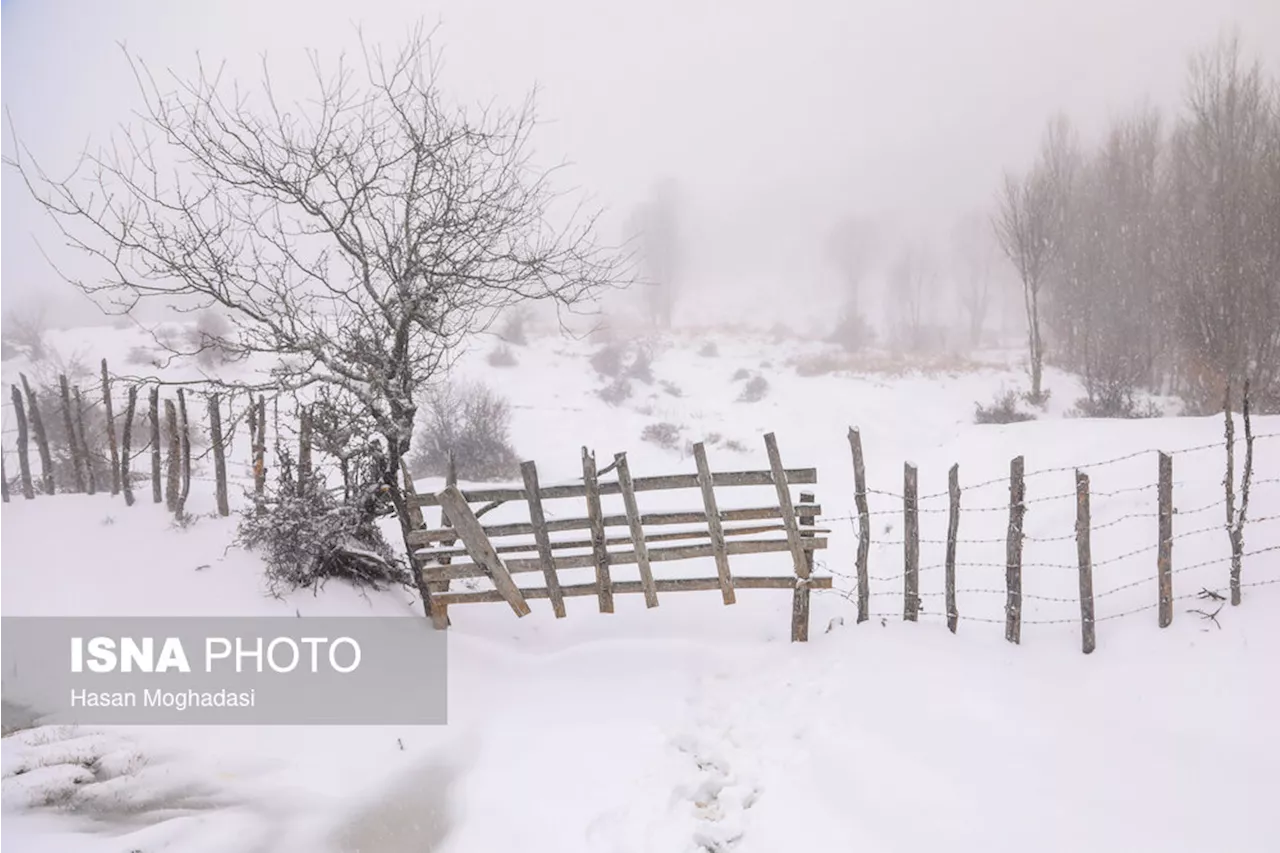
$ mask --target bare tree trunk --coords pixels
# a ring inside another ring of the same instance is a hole
[[[150,433],[151,455],[151,470],[153,502],[160,503],[164,501],[162,482],[161,446],[160,437],[159,388],[151,388],[150,397]]]
[[[87,494],[92,495],[96,494],[96,477],[93,462],[88,444],[84,421],[84,415],[82,399],[80,390],[77,385],[73,390],[76,413],[76,439],[79,443],[80,455],[86,470],[87,478]]]
[[[135,502],[131,479],[131,451],[132,427],[135,414],[137,398],[137,386],[129,386],[125,418],[123,429],[120,462],[119,477],[126,505],[131,507]]]
[[[177,393],[178,403],[179,424],[181,440],[182,466],[181,507],[184,507],[189,496],[191,480],[191,454],[190,427],[185,397],[185,389],[179,388]]]
[[[120,461],[116,437],[113,407],[107,361],[104,357],[101,362],[102,395],[106,422],[111,471],[111,494],[116,496],[120,491]]]
[[[10,495],[8,483],[7,470],[4,463],[3,454],[0,454],[0,499],[4,503],[10,502]]]
[[[221,421],[220,400],[217,392],[209,395],[208,406],[209,410],[211,438],[215,471],[216,494],[217,508],[220,516],[225,517],[229,515],[229,506],[226,473],[226,456]]]
[[[82,493],[86,491],[83,464],[76,434],[74,418],[72,412],[71,395],[67,378],[64,374],[59,376],[59,383],[63,414],[64,429],[67,443],[71,458],[74,488],[76,492]]]
[[[33,433],[36,441],[41,463],[42,487],[45,494],[51,495],[55,493],[55,479],[53,463],[47,435],[39,408],[37,398],[30,386],[24,374],[19,375],[26,395]]]
[[[182,509],[181,482],[181,440],[179,432],[177,410],[173,400],[165,400],[165,409],[168,443],[166,501],[168,510],[181,520]]]
[[[17,444],[20,476],[24,498],[30,500],[34,498],[34,488],[31,475],[29,457],[28,425],[23,402],[22,394],[16,385],[12,385],[12,397],[17,425]]]

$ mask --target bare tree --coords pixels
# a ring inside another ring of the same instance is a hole
[[[658,328],[671,328],[676,297],[676,281],[683,258],[680,230],[679,199],[678,189],[673,179],[663,179],[654,186],[649,199],[634,210],[627,223],[627,229],[637,249],[640,271],[650,321]]]
[[[992,301],[992,270],[996,249],[985,214],[974,212],[961,217],[955,226],[952,234],[953,248],[960,279],[957,299],[967,318],[970,345],[976,347],[980,345],[983,332]]]
[[[848,216],[841,220],[828,236],[826,247],[828,257],[839,273],[846,297],[845,311],[855,315],[861,315],[861,292],[863,281],[875,257],[876,243],[876,229],[871,220],[861,216]]]
[[[135,124],[123,127],[112,145],[85,154],[69,178],[52,177],[21,145],[8,161],[59,227],[67,245],[98,263],[91,276],[63,275],[110,311],[125,312],[152,299],[183,310],[217,309],[231,324],[227,331],[205,329],[200,342],[234,358],[263,354],[273,357],[270,379],[258,386],[284,392],[325,389],[334,405],[358,408],[386,442],[380,491],[390,493],[403,524],[408,516],[395,474],[410,444],[419,392],[447,363],[462,338],[486,327],[500,310],[520,300],[541,299],[571,308],[617,280],[615,255],[594,242],[594,216],[553,224],[551,173],[534,168],[529,145],[535,117],[532,98],[514,111],[487,110],[477,116],[443,102],[427,33],[418,27],[397,53],[361,44],[361,52],[326,69],[316,54],[310,55],[314,90],[307,99],[287,103],[266,69],[252,92],[201,66],[195,76],[157,78],[142,60],[127,54],[143,103]],[[316,430],[327,421],[318,411]]]
[[[999,209],[993,221],[995,232],[1003,251],[1016,268],[1023,286],[1024,304],[1028,328],[1028,343],[1032,384],[1030,398],[1037,401],[1043,399],[1042,384],[1044,350],[1040,313],[1041,292],[1051,260],[1056,212],[1050,176],[1038,166],[1022,178],[1007,173],[999,200]]]
[[[891,269],[887,282],[888,294],[885,302],[888,313],[888,324],[898,345],[912,352],[917,352],[928,346],[927,333],[928,307],[936,281],[936,274],[930,250],[925,244],[904,247]]]

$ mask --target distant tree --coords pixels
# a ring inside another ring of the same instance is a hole
[[[143,103],[136,122],[103,149],[85,153],[71,177],[53,177],[19,144],[7,160],[61,230],[68,247],[97,264],[91,273],[65,277],[109,311],[127,312],[150,300],[189,310],[214,307],[229,321],[227,331],[207,330],[200,346],[217,348],[231,358],[267,354],[274,363],[267,386],[282,393],[311,389],[327,405],[354,412],[385,441],[379,492],[389,493],[404,524],[408,514],[395,476],[410,445],[419,397],[467,336],[486,327],[503,308],[533,298],[573,307],[616,280],[617,263],[593,241],[593,219],[556,225],[547,216],[555,197],[547,173],[535,170],[528,152],[535,116],[531,99],[516,111],[487,111],[476,117],[443,102],[426,33],[419,27],[396,53],[363,45],[354,62],[344,57],[328,70],[312,55],[314,93],[302,100],[288,101],[267,72],[252,92],[201,67],[194,77],[158,80],[144,62],[127,54]],[[348,427],[353,420],[316,411],[316,429],[333,420]],[[169,351],[182,355],[180,341],[157,342]]]
[[[673,179],[664,179],[653,187],[649,199],[635,209],[628,221],[627,228],[637,249],[641,282],[650,321],[657,328],[670,328],[673,320],[677,281],[683,259],[678,187]]]
[[[885,302],[889,316],[889,326],[898,345],[910,351],[919,351],[927,345],[926,339],[928,307],[936,282],[936,272],[931,253],[926,245],[920,244],[903,248],[890,270],[887,281],[887,297]]]
[[[859,216],[848,216],[841,220],[829,234],[826,245],[827,256],[839,273],[845,296],[844,313],[859,318],[862,314],[861,297],[862,285],[871,264],[875,261],[876,243],[876,229],[872,220]]]
[[[985,214],[975,212],[965,215],[958,220],[952,232],[952,249],[959,279],[958,300],[966,316],[970,345],[976,347],[980,345],[985,324],[992,302],[992,269],[997,248]]]

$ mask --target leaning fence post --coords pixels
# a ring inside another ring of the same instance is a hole
[[[95,495],[97,490],[95,473],[92,458],[87,441],[87,435],[84,422],[84,410],[81,392],[79,386],[75,386],[73,392],[76,411],[76,428],[74,441],[78,441],[79,453],[87,475],[87,494]]]
[[[34,488],[30,469],[29,452],[28,425],[22,395],[17,386],[11,385],[12,397],[17,425],[17,445],[20,477],[24,498],[28,500],[34,499]]]
[[[124,498],[127,506],[132,506],[135,501],[131,481],[130,460],[133,421],[135,413],[137,397],[137,385],[129,387],[124,424],[122,431],[122,438],[119,475]]]
[[[868,560],[870,541],[870,521],[868,505],[865,466],[859,429],[850,427],[848,436],[852,451],[855,481],[855,499],[859,523],[859,538],[856,562],[858,623],[866,621],[869,617],[869,589]]]
[[[918,509],[918,475],[916,466],[905,462],[904,469],[904,621],[918,621],[920,599],[919,594],[919,532]]]
[[[1076,531],[1079,572],[1079,594],[1081,614],[1082,640],[1082,652],[1089,655],[1096,648],[1094,602],[1091,561],[1091,524],[1089,475],[1077,469],[1075,473],[1077,510]]]
[[[949,503],[949,518],[945,562],[945,602],[948,628],[953,634],[957,632],[958,614],[956,599],[956,557],[960,516],[960,498],[961,494],[958,477],[958,462],[950,468],[948,481]]]
[[[609,565],[609,558],[605,538],[605,529],[598,486],[596,461],[594,453],[584,446],[582,450],[582,459],[584,486],[594,559],[599,609],[600,613],[614,613],[614,606],[612,582]]]
[[[63,374],[58,377],[63,414],[63,425],[72,463],[73,480],[76,492],[81,493],[86,491],[83,466],[72,410],[71,395],[67,377]]]
[[[116,496],[120,491],[120,466],[114,419],[114,412],[111,394],[111,386],[107,361],[104,357],[101,362],[102,393],[110,458],[111,472],[111,494]]]
[[[54,468],[48,438],[35,393],[30,386],[25,375],[20,373],[20,378],[27,400],[30,417],[32,432],[36,442],[41,464],[41,477],[43,494],[51,495],[55,493],[55,479]]]
[[[1006,587],[1007,591],[1006,610],[1006,640],[1016,644],[1020,643],[1022,597],[1022,562],[1023,524],[1025,506],[1024,457],[1018,456],[1010,462],[1010,497],[1007,542]]]
[[[1172,456],[1160,451],[1158,459],[1158,473],[1159,477],[1158,494],[1158,533],[1159,537],[1157,562],[1159,607],[1158,623],[1160,628],[1169,627],[1173,618],[1173,602],[1171,556],[1173,542],[1172,495],[1173,486],[1172,475]]]

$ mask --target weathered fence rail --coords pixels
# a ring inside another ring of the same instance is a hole
[[[448,626],[448,607],[461,604],[506,602],[519,617],[530,612],[528,600],[549,600],[557,618],[565,616],[564,598],[595,597],[601,613],[612,613],[614,595],[643,594],[647,607],[658,607],[662,592],[719,591],[725,604],[734,604],[738,589],[793,590],[792,640],[808,639],[809,590],[830,588],[831,577],[813,577],[813,551],[828,546],[812,523],[822,510],[807,491],[794,503],[790,487],[817,483],[816,469],[783,469],[772,434],[765,437],[771,470],[712,472],[702,444],[693,447],[697,473],[633,477],[625,454],[617,454],[609,467],[597,471],[593,454],[583,448],[583,480],[572,484],[540,486],[535,462],[522,463],[524,488],[459,489],[451,484],[437,494],[413,494],[408,499],[417,508],[440,508],[441,524],[412,530],[408,537],[416,565],[431,592],[430,610],[437,628]],[[637,493],[695,489],[703,506],[700,510],[641,512]],[[741,554],[787,554],[792,571],[772,576],[744,576],[731,573],[730,558]],[[755,507],[719,510],[716,489],[769,486],[774,500]],[[657,577],[661,565],[688,560],[712,560],[716,574],[703,577]],[[524,503],[529,520],[485,525],[479,519],[502,504]],[[543,504],[555,500],[582,501],[580,515],[547,520]],[[595,569],[594,582],[564,583],[558,573],[575,569]],[[622,496],[624,513],[604,513],[601,496]],[[451,583],[485,577],[493,589],[453,589]],[[519,586],[516,576],[540,574],[541,585]],[[617,568],[634,566],[638,578],[621,580],[614,574]],[[583,531],[588,535],[552,536]]]

